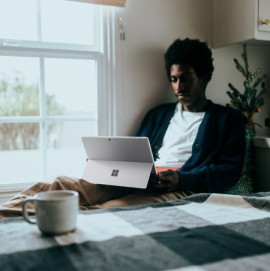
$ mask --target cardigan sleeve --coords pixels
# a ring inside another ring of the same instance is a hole
[[[245,130],[244,119],[240,112],[234,110],[229,112],[228,116],[223,118],[217,119],[209,118],[204,128],[203,126],[200,134],[194,145],[192,158],[178,171],[179,179],[178,190],[190,190],[196,192],[213,192],[220,193],[224,192],[231,187],[236,184],[240,177],[245,157]]]

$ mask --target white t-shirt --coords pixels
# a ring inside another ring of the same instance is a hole
[[[155,162],[155,166],[177,167],[181,167],[188,159],[191,155],[192,150],[192,146],[196,137],[198,130],[200,124],[206,112],[193,112],[183,111],[182,106],[179,102],[176,106],[174,115],[171,120],[167,130],[163,139],[162,145],[158,152],[158,157]]]

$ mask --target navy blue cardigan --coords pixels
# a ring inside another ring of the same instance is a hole
[[[215,104],[208,99],[206,113],[199,127],[197,136],[192,147],[192,155],[186,162],[178,172],[179,178],[178,190],[185,191],[190,190],[196,192],[224,193],[229,188],[236,184],[239,179],[244,162],[245,152],[245,128],[244,119],[240,112],[234,109]],[[154,158],[156,159],[158,150],[161,146],[164,136],[175,110],[176,103],[169,103],[155,107],[146,114],[136,135],[149,138]]]

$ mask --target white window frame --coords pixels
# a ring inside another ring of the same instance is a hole
[[[116,8],[104,7],[106,15],[104,22],[104,62],[103,60],[104,70],[103,87],[104,89],[103,94],[108,97],[101,97],[100,101],[103,101],[103,104],[107,104],[107,106],[101,114],[107,118],[107,130],[100,130],[100,135],[110,135],[114,136],[123,134],[125,124],[124,115],[124,98],[125,94],[123,86],[124,83],[123,72],[125,48],[125,40],[121,40],[121,33],[123,30],[123,19],[121,16],[121,8]]]
[[[120,57],[116,52],[116,47],[118,42],[116,39],[116,20],[118,8],[102,6],[96,6],[104,13],[103,19],[103,53],[98,50],[102,44],[95,44],[98,46],[78,45],[72,45],[57,43],[53,44],[54,49],[52,49],[52,43],[40,42],[36,41],[32,42],[20,40],[0,39],[0,56],[20,56],[48,58],[50,57],[61,58],[92,59],[96,60],[97,65],[98,83],[98,135],[116,135],[119,125],[122,125],[122,119],[117,120],[116,105],[115,100],[120,90],[116,92],[116,64],[116,58]],[[29,122],[44,123],[49,120],[60,121],[71,120],[73,121],[86,120],[87,118],[67,116],[45,116],[44,111],[41,116],[27,117],[23,117],[23,120],[18,117],[0,117],[0,122]],[[35,183],[27,182],[28,183],[5,184],[0,184],[0,201],[17,193]],[[42,145],[45,150],[46,143],[44,137]],[[44,110],[44,105],[40,104],[42,110]],[[41,74],[45,70],[41,68]],[[46,155],[46,151],[43,151],[43,155]],[[98,31],[98,28],[94,28]]]

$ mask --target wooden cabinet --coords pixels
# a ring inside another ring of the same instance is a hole
[[[261,43],[270,42],[270,0],[213,0],[213,47],[215,48],[241,42],[248,42],[257,44]]]

